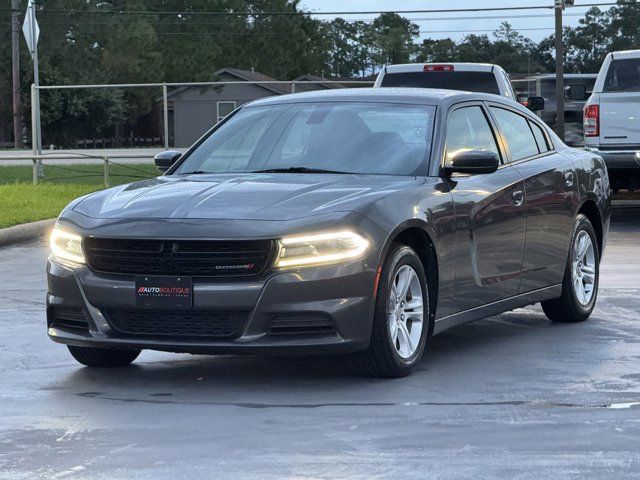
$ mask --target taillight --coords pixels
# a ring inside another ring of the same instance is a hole
[[[437,72],[441,71],[448,72],[454,71],[454,65],[446,64],[442,64],[440,65],[426,65],[423,67],[423,71],[426,72]]]
[[[585,137],[595,137],[599,136],[599,104],[592,104],[584,106],[584,114],[583,121],[584,133]]]

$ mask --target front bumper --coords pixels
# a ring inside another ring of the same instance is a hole
[[[602,157],[604,160],[608,170],[636,169],[640,169],[640,151],[636,150],[605,150],[595,147],[587,147],[584,148],[589,152],[594,153]]]
[[[293,271],[279,271],[255,280],[208,280],[193,278],[193,309],[201,311],[234,311],[247,313],[239,333],[232,338],[169,336],[123,333],[114,327],[107,312],[111,309],[136,309],[134,276],[98,274],[85,267],[74,267],[49,259],[47,266],[48,291],[47,298],[48,334],[53,341],[69,345],[93,347],[150,349],[162,351],[217,354],[236,353],[310,354],[321,353],[345,353],[366,349],[370,339],[374,302],[373,290],[376,267],[366,259],[344,264],[311,268]],[[274,334],[269,327],[279,318],[311,318],[319,315],[330,321],[334,327],[332,331]],[[87,329],[68,328],[56,322],[53,312],[57,309],[73,309],[82,311],[87,322]]]

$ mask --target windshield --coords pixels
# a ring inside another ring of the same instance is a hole
[[[389,73],[384,75],[381,84],[382,87],[407,87],[428,88],[447,89],[499,94],[500,92],[496,78],[492,72],[455,71],[451,72],[438,71],[436,72],[417,72]]]
[[[247,107],[241,109],[204,140],[172,174],[203,173],[239,173],[265,171],[316,172],[408,175],[416,174],[427,161],[431,146],[431,136],[435,106],[382,103],[347,102],[319,102]]]
[[[604,82],[603,92],[617,92],[640,91],[640,57],[633,59],[625,59],[613,60],[610,65]]]

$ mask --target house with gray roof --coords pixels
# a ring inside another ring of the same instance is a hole
[[[205,87],[180,87],[168,93],[169,123],[170,136],[174,147],[184,148],[191,145],[215,124],[239,106],[253,100],[269,96],[286,94],[290,92],[290,86],[283,84],[255,83],[247,82],[263,82],[276,81],[271,77],[254,71],[231,68],[223,68],[215,72],[216,81],[235,82],[229,85]]]

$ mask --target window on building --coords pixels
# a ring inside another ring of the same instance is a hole
[[[236,106],[236,101],[218,101],[217,104],[217,122],[219,122],[228,115],[235,110]]]

